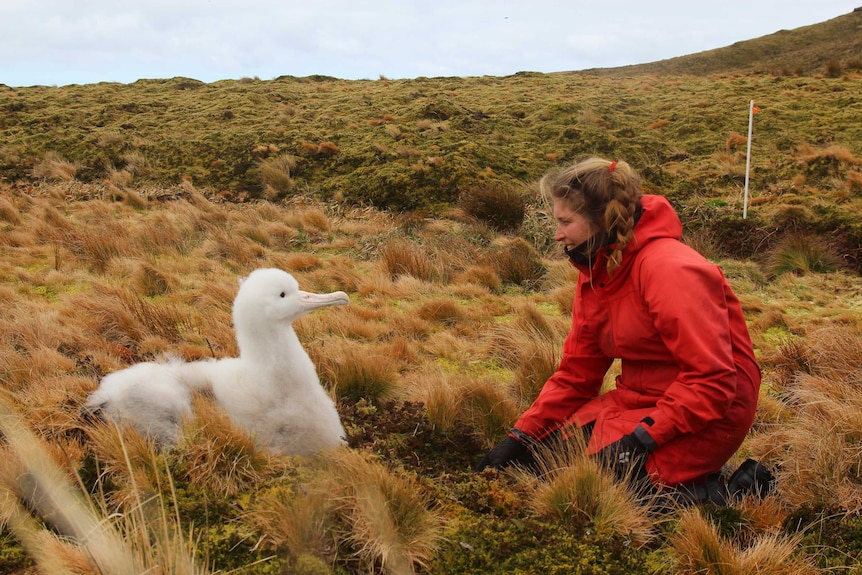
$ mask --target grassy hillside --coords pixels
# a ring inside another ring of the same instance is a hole
[[[821,23],[790,30],[782,30],[766,36],[736,43],[730,46],[650,63],[607,69],[589,70],[594,73],[613,76],[622,76],[646,74],[683,75],[708,75],[720,73],[768,73],[778,75],[840,74],[842,68],[850,67],[858,71],[862,66],[862,8],[858,8],[851,13]]]
[[[349,205],[367,205],[400,211],[440,210],[457,203],[463,193],[483,187],[523,191],[551,166],[590,154],[626,159],[641,170],[648,189],[668,196],[681,211],[691,232],[704,228],[718,238],[723,255],[755,258],[792,227],[831,237],[850,266],[859,267],[860,168],[862,75],[847,67],[837,78],[822,74],[790,76],[763,73],[686,76],[644,75],[605,78],[587,74],[523,74],[502,78],[421,78],[413,80],[342,81],[323,77],[236,80],[205,84],[185,78],[118,84],[4,89],[0,127],[0,179],[10,185],[50,179],[71,179],[105,186],[107,193],[127,185],[175,186],[186,179],[209,196],[233,201],[263,198],[277,200],[298,195]],[[751,191],[753,206],[751,221],[740,223],[749,100],[753,99],[759,107],[752,144]],[[748,50],[746,43],[727,49],[738,55]],[[740,227],[751,241],[740,246]],[[848,35],[827,35],[840,44]],[[832,31],[835,20],[820,25]],[[843,18],[857,21],[858,12]]]
[[[858,275],[862,245],[862,77],[848,59],[837,75],[799,64],[792,76],[751,61],[735,70],[713,68],[709,74],[521,74],[505,77],[346,81],[323,77],[236,80],[205,84],[186,78],[108,84],[0,89],[0,436],[0,573],[38,573],[483,574],[862,573],[862,393],[862,278]],[[598,469],[576,444],[548,458],[546,477],[471,469],[506,432],[555,368],[570,321],[574,272],[554,244],[531,184],[549,168],[587,154],[626,159],[642,172],[647,190],[668,196],[683,216],[687,242],[721,265],[742,302],[764,378],[755,426],[731,464],[753,455],[777,472],[777,492],[764,500],[743,500],[727,508],[667,509],[636,499]],[[351,304],[305,316],[295,327],[341,413],[351,449],[313,459],[273,457],[200,396],[178,446],[162,451],[135,432],[85,419],[78,410],[104,374],[168,353],[189,360],[237,354],[230,313],[238,278],[261,266],[286,269],[309,291],[350,293]],[[748,102],[756,101],[749,215],[742,216]],[[847,39],[831,32],[816,43],[824,53]]]

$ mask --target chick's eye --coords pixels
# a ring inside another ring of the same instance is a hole
[[[280,294],[280,297],[282,298],[286,297],[284,296],[286,295],[284,291],[283,290]]]

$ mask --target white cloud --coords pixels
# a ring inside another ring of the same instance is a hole
[[[107,0],[16,0],[0,3],[0,83],[15,85],[83,83],[186,76],[206,81],[253,76],[269,79],[281,75],[328,75],[350,79],[386,77],[505,75],[524,70],[548,72],[643,63],[712,49],[786,29],[815,24],[852,11],[859,0],[765,0],[754,4],[740,0],[726,0],[706,6],[687,0],[611,0],[605,3],[546,0],[521,1],[441,0],[423,3],[394,0],[248,0],[242,3],[224,0],[139,0],[133,4]]]

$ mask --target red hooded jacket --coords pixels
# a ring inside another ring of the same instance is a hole
[[[625,249],[621,265],[610,277],[606,270],[606,249],[600,249],[591,270],[580,265],[573,310],[573,326],[563,346],[563,356],[558,369],[547,381],[536,400],[514,427],[538,440],[556,429],[595,423],[588,450],[592,454],[629,433],[647,416],[654,423],[644,426],[657,447],[647,460],[647,470],[655,484],[668,486],[704,480],[705,476],[720,469],[740,446],[753,423],[760,384],[760,372],[741,307],[720,268],[681,242],[682,224],[669,202],[661,196],[643,195],[641,216],[634,229],[635,240]],[[599,396],[603,378],[615,358],[621,358],[621,371],[614,389]]]

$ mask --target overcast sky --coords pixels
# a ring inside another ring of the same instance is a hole
[[[0,82],[12,86],[86,84],[104,81],[128,83],[143,78],[190,77],[206,82],[255,76],[265,81],[283,75],[304,76],[319,74],[346,79],[411,78],[422,76],[503,76],[522,71],[553,72],[644,63],[709,50],[788,29],[815,24],[852,12],[862,0],[610,0],[422,0],[131,0],[0,0]]]

